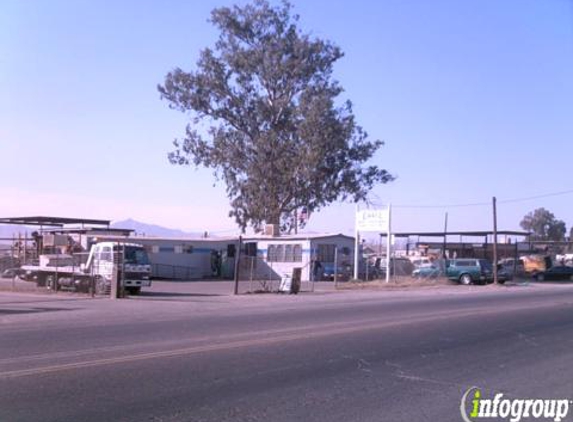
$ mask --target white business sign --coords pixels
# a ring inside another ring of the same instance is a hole
[[[363,210],[357,211],[356,220],[356,230],[360,232],[388,232],[389,212],[387,208],[383,210]]]

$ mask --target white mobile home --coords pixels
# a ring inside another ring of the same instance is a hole
[[[234,262],[235,252],[238,245],[238,238],[234,237],[224,238],[167,238],[134,236],[129,238],[130,242],[143,245],[147,251],[152,267],[152,277],[160,278],[179,279],[232,278],[234,273]],[[126,240],[107,236],[104,240]]]
[[[265,279],[279,279],[286,274],[291,274],[294,268],[302,268],[302,281],[317,280],[322,279],[322,273],[313,275],[314,269],[313,261],[319,261],[321,269],[334,266],[336,256],[338,267],[347,266],[351,267],[353,263],[354,237],[338,234],[299,234],[297,235],[265,236],[246,237],[243,241],[242,253],[247,259],[241,259],[241,274],[256,273],[252,278]]]

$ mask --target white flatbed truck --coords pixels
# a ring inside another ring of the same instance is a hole
[[[48,255],[40,256],[40,265],[21,266],[25,279],[36,282],[38,286],[45,286],[49,288],[87,292],[91,291],[97,294],[101,295],[110,293],[114,280],[114,275],[117,275],[116,279],[119,286],[124,288],[127,293],[135,295],[139,293],[142,287],[151,287],[151,267],[147,253],[142,245],[104,241],[92,244],[86,264],[75,265],[75,258],[71,255]]]

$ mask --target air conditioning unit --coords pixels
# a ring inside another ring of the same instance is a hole
[[[278,237],[280,234],[280,229],[279,225],[275,224],[266,224],[265,229],[265,235],[269,236],[273,236]]]

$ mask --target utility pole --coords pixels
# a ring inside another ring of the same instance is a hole
[[[239,277],[240,261],[242,245],[242,237],[240,234],[239,238],[239,242],[237,250],[235,254],[234,273],[234,295],[238,295],[239,287]]]
[[[392,233],[391,226],[391,203],[388,206],[387,224],[388,224],[387,230],[386,249],[386,269],[385,282],[389,284],[390,278],[390,270],[391,248],[391,231]]]
[[[358,204],[357,202],[356,204],[355,215],[355,241],[354,262],[354,273],[353,275],[355,280],[358,279],[359,273],[359,235],[358,226],[357,222],[359,209]]]
[[[496,197],[493,197],[493,233],[494,237],[493,242],[493,269],[494,283],[496,284],[498,283],[497,260],[497,216],[496,201]]]

